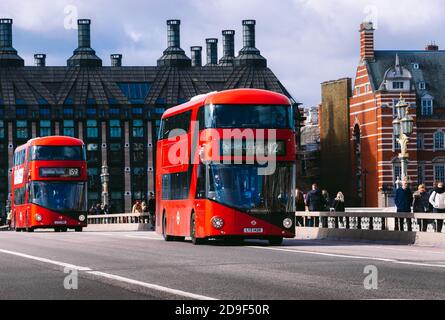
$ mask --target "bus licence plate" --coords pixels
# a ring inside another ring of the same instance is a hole
[[[55,221],[54,224],[57,225],[66,225],[67,223],[67,221]]]
[[[245,228],[244,231],[244,233],[262,233],[264,232],[263,228]]]

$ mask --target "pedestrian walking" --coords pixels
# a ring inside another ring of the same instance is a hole
[[[320,212],[324,210],[325,202],[322,193],[318,188],[318,187],[317,183],[312,185],[312,189],[307,195],[306,204],[310,212]]]
[[[8,227],[8,229],[11,229],[12,217],[12,213],[10,209],[7,214],[6,220],[6,224]]]
[[[418,191],[415,192],[413,196],[413,212],[416,213],[426,213],[431,212],[430,209],[431,204],[429,203],[430,196],[426,190],[426,185],[422,184],[418,186]],[[424,220],[422,231],[426,232],[429,224],[433,223],[433,221],[431,220]]]
[[[296,211],[299,212],[305,212],[306,210],[306,208],[305,197],[302,191],[298,189],[296,189],[295,198],[295,203]],[[303,227],[304,225],[304,218],[301,216],[297,216],[297,226]]]
[[[150,194],[150,197],[148,203],[148,210],[149,214],[150,222],[152,226],[152,230],[155,230],[156,220],[156,200],[155,195],[152,191]]]
[[[331,202],[329,194],[327,190],[323,190],[322,192],[323,200],[324,210],[321,211],[330,211],[331,208],[330,207]]]
[[[409,189],[407,180],[402,182],[402,187],[396,190],[395,202],[397,207],[397,213],[411,213],[411,207],[413,202],[413,198],[412,191]],[[400,218],[395,220],[398,221],[398,230],[400,231],[404,231],[404,223],[405,219],[404,218]],[[408,231],[412,231],[411,220],[412,219],[408,219]]]
[[[433,207],[433,212],[437,214],[438,213],[445,213],[445,192],[444,183],[440,181],[437,185],[437,187],[432,193],[430,197],[429,201]],[[441,232],[442,231],[443,223],[443,219],[439,219],[441,220],[437,220],[437,232]]]
[[[142,206],[140,202],[141,201],[136,201],[136,202],[133,207],[132,210],[132,214],[141,214],[143,213]]]
[[[333,208],[335,212],[345,212],[345,198],[343,193],[341,192],[339,192],[333,203]]]

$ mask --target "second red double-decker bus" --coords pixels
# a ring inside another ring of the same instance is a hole
[[[157,148],[156,190],[157,194],[157,231],[162,234],[167,241],[182,240],[190,236],[194,244],[199,244],[208,239],[259,239],[268,240],[273,245],[280,245],[284,238],[293,238],[295,234],[295,206],[294,202],[296,146],[292,104],[288,98],[280,94],[263,90],[249,89],[238,89],[207,94],[197,97],[187,103],[166,111],[162,118]]]
[[[12,182],[12,225],[15,230],[32,232],[37,229],[53,229],[57,232],[65,232],[70,228],[80,233],[87,224],[87,169],[85,147],[82,141],[74,138],[55,136],[33,139],[24,145],[17,148],[14,155],[14,164],[11,182]]]

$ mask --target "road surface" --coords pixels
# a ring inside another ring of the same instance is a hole
[[[194,246],[189,242],[165,242],[153,232],[67,233],[39,232],[32,233],[0,232],[0,299],[189,299],[267,300],[332,299],[445,299],[445,248],[405,246],[358,243],[286,240],[282,247],[269,247],[266,242],[248,241],[241,245],[229,245],[219,242],[204,246]],[[71,289],[77,273],[77,289]],[[372,270],[372,274],[364,274],[365,269]],[[365,283],[374,289],[365,289]],[[66,288],[67,280],[72,286]]]

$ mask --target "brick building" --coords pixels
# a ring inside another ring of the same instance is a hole
[[[89,205],[99,202],[101,194],[100,171],[104,163],[110,168],[110,200],[115,212],[129,211],[134,199],[144,199],[154,188],[154,164],[156,135],[161,116],[166,109],[186,101],[197,95],[217,90],[240,88],[256,88],[270,90],[291,96],[267,65],[267,61],[256,47],[255,38],[255,20],[243,20],[243,47],[235,57],[234,30],[222,31],[223,57],[218,61],[218,38],[206,39],[207,62],[202,64],[202,47],[196,46],[191,48],[191,59],[180,46],[180,20],[167,20],[168,36],[168,47],[158,61],[156,66],[122,67],[122,54],[111,54],[111,66],[103,66],[102,61],[91,47],[90,20],[78,20],[78,47],[65,66],[47,67],[44,54],[35,54],[35,66],[25,66],[24,61],[13,47],[12,19],[0,19],[0,209],[8,197],[13,151],[16,147],[37,136],[60,135],[79,137],[86,142],[89,171]]]
[[[349,129],[352,182],[352,192],[358,196],[360,205],[368,207],[387,206],[391,203],[388,199],[392,195],[395,182],[401,175],[401,167],[398,157],[400,147],[393,133],[393,121],[395,117],[395,106],[401,97],[410,104],[409,114],[415,119],[414,131],[410,139],[408,173],[414,185],[420,183],[426,183],[428,187],[432,187],[434,181],[445,181],[445,51],[440,51],[437,45],[429,45],[423,50],[402,51],[398,50],[382,51],[374,49],[374,29],[372,23],[364,22],[360,28],[360,62],[358,66],[352,94],[349,104]]]

